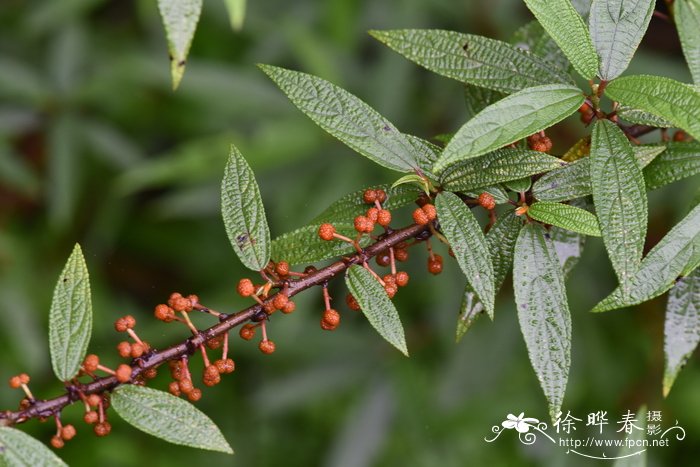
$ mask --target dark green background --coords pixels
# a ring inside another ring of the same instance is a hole
[[[221,0],[206,0],[181,89],[172,93],[163,29],[154,1],[65,0],[61,1],[3,0],[0,14],[0,381],[22,371],[30,372],[36,397],[57,395],[61,386],[52,377],[47,346],[47,316],[54,283],[75,241],[82,244],[91,275],[95,320],[91,350],[113,365],[118,361],[114,346],[122,338],[111,329],[114,318],[130,312],[138,319],[138,333],[158,348],[186,337],[185,329],[155,321],[151,310],[173,291],[198,294],[206,305],[230,313],[248,304],[234,293],[237,280],[246,274],[229,246],[219,214],[219,185],[230,142],[239,146],[257,174],[273,236],[301,226],[343,193],[395,177],[329,137],[294,108],[254,64],[262,61],[320,75],[360,96],[403,130],[426,138],[458,129],[465,119],[461,84],[426,72],[367,36],[372,28],[439,27],[505,39],[531,16],[517,1],[261,0],[250,2],[243,32],[232,32]],[[424,250],[410,252],[411,287],[402,289],[395,300],[405,325],[411,358],[407,359],[381,340],[362,317],[344,310],[341,328],[329,334],[318,327],[322,306],[320,290],[301,295],[294,315],[273,318],[269,330],[279,349],[273,356],[260,355],[254,342],[232,341],[237,370],[196,404],[216,421],[237,453],[233,457],[169,445],[124,424],[112,414],[113,432],[107,439],[96,439],[80,420],[80,407],[68,408],[63,417],[77,426],[79,435],[59,454],[72,465],[135,466],[200,465],[206,462],[230,465],[340,466],[591,465],[597,462],[571,456],[543,439],[526,448],[509,431],[491,445],[483,440],[510,413],[547,419],[546,403],[530,365],[517,323],[509,280],[497,301],[496,322],[479,321],[458,346],[454,344],[455,320],[464,280],[452,260],[439,278],[427,275]],[[663,412],[665,427],[677,420],[687,431],[687,439],[650,451],[650,465],[691,465],[700,440],[700,369],[695,360],[682,372],[668,400],[661,399],[664,297],[632,309],[594,315],[587,311],[616,285],[600,239],[590,239],[583,259],[568,281],[573,327],[572,367],[563,409],[583,419],[590,411],[607,410],[613,426],[623,413],[644,403]],[[656,18],[629,70],[689,80],[673,28]],[[649,245],[653,245],[685,213],[698,177],[650,194]],[[587,131],[573,118],[556,135],[553,153],[560,154]],[[32,422],[21,427],[48,442],[52,425]],[[0,408],[15,407],[21,395],[7,388],[0,390]],[[410,223],[410,213],[395,212],[396,225]],[[336,283],[331,292],[340,304],[345,293]],[[153,386],[164,388],[168,380],[164,370]]]

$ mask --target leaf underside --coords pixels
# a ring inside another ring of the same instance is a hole
[[[195,32],[202,8],[202,0],[158,0],[158,5],[165,29],[170,57],[173,89],[177,89],[183,76],[189,51]]]

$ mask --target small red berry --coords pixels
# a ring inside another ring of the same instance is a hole
[[[67,424],[62,427],[61,432],[61,438],[66,441],[70,440],[76,435],[76,431],[75,427],[71,424]]]
[[[143,371],[143,376],[147,379],[154,379],[157,375],[158,373],[157,368],[153,367],[155,368],[150,368]]]
[[[188,399],[192,402],[195,402],[200,400],[202,396],[202,390],[198,388],[193,388],[192,391],[187,394]]]
[[[206,343],[207,347],[210,349],[215,350],[221,347],[223,344],[224,337],[223,336],[219,336],[209,339]]]
[[[98,413],[94,411],[89,411],[84,414],[83,419],[85,423],[89,424],[93,424],[97,422],[99,418]]]
[[[19,376],[14,376],[9,379],[9,386],[14,389],[17,389],[21,387],[21,383],[20,378]]]
[[[388,266],[390,263],[390,256],[387,252],[382,252],[377,255],[375,259],[376,263],[380,266]]]
[[[346,297],[346,303],[350,309],[354,311],[358,311],[360,310],[360,306],[352,294],[347,294]]]
[[[138,358],[142,356],[145,352],[145,349],[143,344],[139,343],[135,343],[131,345],[131,349],[130,356],[133,358]]]
[[[403,271],[398,271],[395,277],[395,281],[397,286],[402,287],[406,286],[409,280],[409,276],[407,272]]]
[[[366,189],[363,194],[363,201],[368,204],[374,204],[374,202],[378,199],[378,195],[377,190],[371,189]]]
[[[391,274],[386,274],[382,279],[386,286],[387,285],[395,285],[396,283],[396,277]]]
[[[388,227],[391,222],[392,217],[390,211],[382,209],[378,212],[377,223],[384,227]]]
[[[262,340],[259,344],[259,348],[262,353],[267,354],[272,354],[275,350],[275,345],[273,341],[269,340]]]
[[[428,215],[424,212],[422,208],[419,208],[415,209],[412,216],[415,223],[419,225],[424,225],[428,224],[430,220],[429,221]]]
[[[274,299],[267,301],[263,304],[263,310],[269,315],[273,313],[277,309],[274,304]]]
[[[168,390],[171,394],[177,397],[181,395],[179,384],[177,381],[173,381],[169,383]]]
[[[379,203],[383,203],[386,201],[387,197],[387,196],[386,192],[382,189],[378,189],[376,190],[377,196],[377,201],[379,201]]]
[[[172,307],[174,311],[179,312],[188,312],[192,311],[192,302],[187,298],[181,297],[174,300]]]
[[[283,313],[287,314],[291,313],[296,309],[296,305],[292,300],[288,300],[287,302],[281,310]]]
[[[103,437],[108,435],[111,431],[111,425],[108,421],[103,421],[103,422],[95,424],[95,425],[93,429],[95,434],[99,437]]]
[[[98,394],[91,394],[87,396],[86,400],[88,404],[92,407],[96,407],[101,403],[102,399]]]
[[[131,315],[127,315],[123,317],[123,318],[127,328],[129,329],[133,329],[135,326],[136,322],[135,318]]]
[[[335,330],[337,327],[337,325],[335,326],[326,322],[325,320],[321,319],[320,322],[320,326],[322,330],[331,331]]]
[[[126,341],[122,341],[117,345],[117,349],[119,354],[122,358],[127,358],[131,356],[132,348],[130,343]]]
[[[114,327],[117,332],[125,332],[128,328],[126,320],[122,317],[117,319],[114,324]]]
[[[237,289],[238,294],[244,297],[248,297],[254,294],[255,288],[251,280],[246,278],[240,280],[238,284]]]
[[[229,358],[227,358],[224,362],[224,372],[227,373],[231,373],[236,370],[235,369],[235,363],[233,359]]]
[[[58,435],[54,435],[51,439],[50,443],[52,447],[56,449],[60,449],[64,447],[64,440],[60,437]]]
[[[443,267],[443,259],[441,255],[435,254],[433,258],[428,258],[428,270],[431,274],[436,275],[441,274]]]
[[[373,222],[377,222],[378,221],[378,217],[380,210],[375,207],[371,207],[373,208],[368,209],[365,216]]]
[[[357,216],[354,220],[354,227],[357,232],[362,233],[370,233],[374,228],[374,223],[368,217],[364,216]]]
[[[674,133],[673,137],[673,141],[680,142],[686,141],[687,138],[687,134],[682,130],[678,130]]]
[[[181,294],[177,292],[173,292],[169,297],[168,301],[167,302],[170,307],[172,307],[175,300],[183,297],[182,296]]]
[[[89,372],[93,372],[96,371],[99,364],[99,357],[94,354],[90,354],[85,357],[83,364],[84,369]]]
[[[170,322],[174,319],[175,315],[174,314],[174,310],[165,304],[160,304],[155,307],[154,314],[157,319],[166,322]]]
[[[426,204],[421,207],[421,208],[428,218],[430,222],[431,221],[435,220],[437,217],[437,212],[435,206],[432,204]]]
[[[182,393],[189,394],[194,388],[193,384],[191,380],[192,379],[183,379],[178,382],[178,385],[179,389]]]
[[[334,309],[326,309],[323,314],[322,321],[328,325],[333,328],[337,327],[340,322],[340,314]]]
[[[398,261],[403,262],[407,261],[408,257],[409,257],[408,250],[406,249],[396,249],[394,253],[395,259]]]
[[[125,364],[120,364],[115,371],[116,379],[121,383],[125,383],[130,381],[132,373],[132,370],[130,366]]]
[[[18,374],[21,384],[29,384],[30,380],[30,378],[28,374],[26,373],[21,373],[19,376]]]
[[[276,294],[273,300],[273,304],[275,309],[279,310],[283,309],[286,304],[287,304],[289,300],[288,296],[285,293],[281,292],[277,294]]]
[[[478,204],[488,210],[491,210],[495,208],[496,204],[494,197],[490,193],[486,192],[482,192],[478,198]]]
[[[285,261],[279,261],[275,266],[275,270],[278,275],[282,277],[286,277],[289,274],[290,268],[289,264]]]
[[[252,324],[249,323],[242,326],[239,332],[240,337],[245,340],[251,340],[255,335],[255,333],[256,327]]]
[[[327,241],[333,240],[336,231],[333,225],[328,223],[324,223],[319,227],[318,234],[321,239]]]

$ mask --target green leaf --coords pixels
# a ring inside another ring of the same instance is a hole
[[[490,105],[502,99],[507,95],[501,92],[479,87],[474,85],[464,85],[464,94],[467,119],[471,119],[485,108]],[[443,141],[446,145],[454,135],[454,134],[449,136],[451,137]]]
[[[594,0],[592,4],[589,19],[589,27],[592,41],[600,58],[600,70],[599,75],[601,79],[609,81],[620,75],[628,66],[649,24],[655,5],[655,0]]]
[[[681,42],[682,48],[694,82],[700,84],[700,36],[697,31],[700,31],[700,0],[676,0],[673,5],[675,22]]]
[[[486,235],[486,241],[494,271],[494,281],[496,293],[501,287],[512,265],[516,240],[522,225],[522,219],[514,214],[513,210],[500,217],[496,224]],[[464,290],[456,330],[456,342],[460,341],[476,320],[485,310],[484,306],[468,282]],[[493,319],[493,314],[488,315]]]
[[[270,234],[259,189],[252,170],[240,152],[235,146],[231,145],[230,155],[226,166],[221,188],[221,210],[226,231],[230,242],[235,252],[243,264],[251,270],[259,271],[266,267],[270,258]]]
[[[570,86],[553,84],[528,88],[509,96],[486,108],[462,126],[446,147],[443,153],[434,166],[435,173],[440,173],[449,165],[490,152],[549,127],[562,120],[577,110],[585,98],[578,88]]]
[[[456,259],[468,282],[480,299],[489,315],[493,316],[495,296],[495,282],[493,266],[486,241],[481,228],[471,211],[459,197],[453,193],[443,192],[437,196],[435,203],[442,231],[449,242]]]
[[[564,72],[568,72],[571,64],[559,47],[538,21],[532,21],[517,29],[509,42],[521,49],[526,50],[542,58]]]
[[[31,467],[40,466],[44,467],[63,466],[68,466],[64,462],[51,451],[46,445],[22,431],[10,427],[0,426],[0,465],[10,467]]]
[[[569,0],[524,0],[528,7],[547,32],[558,45],[571,62],[574,67],[581,76],[587,79],[592,79],[598,71],[598,58],[585,23],[579,14],[574,8]]]
[[[112,393],[111,404],[118,415],[131,425],[144,432],[174,444],[214,451],[233,454],[232,449],[214,422],[192,404],[168,393],[150,388],[136,385],[122,385]]]
[[[174,91],[178,87],[184,73],[188,54],[195,32],[202,8],[202,0],[158,0],[158,5],[165,29],[170,57],[171,67],[171,72]]]
[[[403,327],[397,310],[392,302],[388,297],[384,289],[375,277],[367,270],[361,266],[353,265],[348,270],[346,277],[346,284],[350,292],[356,300],[370,323],[384,339],[408,357]]]
[[[401,172],[413,172],[418,166],[419,157],[413,144],[394,125],[357,97],[325,80],[311,75],[268,65],[258,66],[272,79],[297,107],[327,132],[359,153],[380,165]]]
[[[52,365],[56,377],[61,381],[68,381],[76,375],[85,356],[92,332],[92,310],[89,275],[80,246],[76,244],[61,273],[54,289],[49,318],[49,343]]]
[[[644,173],[647,189],[652,190],[685,178],[696,175],[700,173],[700,143],[696,141],[691,142],[668,142],[665,151],[645,168]]]
[[[640,110],[645,111],[669,121],[675,126],[684,130],[695,138],[700,140],[700,92],[690,86],[672,79],[663,77],[646,75],[624,76],[611,82],[605,89],[605,93],[610,99]]]
[[[566,294],[563,275],[554,245],[540,224],[530,223],[521,229],[516,243],[513,270],[513,283],[519,323],[527,347],[530,360],[548,401],[550,415],[553,419],[560,410],[564,396],[570,365],[571,331],[571,321]]]
[[[443,30],[405,29],[407,30],[370,31],[371,35],[405,57],[438,74],[469,84],[508,94],[545,83],[572,83],[571,78],[564,72],[557,69],[538,57],[507,43],[484,37]]]
[[[466,191],[485,186],[518,179],[527,176],[549,171],[565,164],[557,158],[537,151],[507,148],[496,151],[452,165],[442,173],[439,180],[446,190],[455,191]]]
[[[420,188],[424,191],[426,195],[430,195],[430,187],[426,179],[416,174],[409,174],[400,178],[394,182],[391,186],[391,188],[395,188],[402,185],[410,184]]]
[[[225,2],[228,12],[231,26],[234,31],[239,31],[242,29],[245,17],[246,9],[246,0],[225,0]]]
[[[673,123],[647,112],[624,105],[620,104],[617,109],[617,113],[621,119],[622,119],[635,124],[652,126],[662,128],[670,128],[674,126]]]
[[[434,163],[439,157],[442,151],[441,147],[415,136],[408,134],[404,134],[413,150],[413,155],[415,158],[419,168],[423,171],[425,176],[432,176],[430,172]]]
[[[516,193],[524,193],[528,191],[532,185],[532,181],[531,177],[527,176],[527,177],[520,178],[513,180],[505,182],[504,185],[510,190]],[[557,165],[561,165],[560,161]]]
[[[686,277],[680,279],[670,290],[666,309],[664,335],[665,367],[663,381],[663,396],[667,397],[678,374],[694,351],[700,341],[700,268],[696,270]]]
[[[359,215],[364,215],[370,206],[363,201],[363,192],[368,189],[383,189],[387,194],[387,199],[382,205],[384,209],[390,210],[394,210],[413,203],[417,200],[421,192],[420,188],[413,185],[400,185],[395,187],[391,187],[387,184],[383,184],[360,189],[350,193],[342,197],[334,202],[320,214],[313,219],[310,223],[317,226],[323,223],[351,223],[354,218]]]
[[[567,230],[580,233],[591,236],[601,236],[601,233],[598,221],[595,215],[583,209],[574,206],[553,202],[537,202],[528,207],[528,215],[534,219],[544,223],[560,227]]]
[[[623,295],[630,295],[631,280],[638,268],[642,257],[647,228],[648,213],[646,191],[641,170],[629,141],[622,131],[614,123],[604,120],[598,120],[595,125],[592,134],[590,164],[593,200],[603,239],[609,258],[618,277]]]
[[[533,184],[533,194],[537,200],[559,202],[584,197],[592,194],[590,179],[590,157],[585,157],[572,163],[551,171],[544,175]],[[640,167],[644,167],[665,150],[665,145],[643,145],[633,147],[635,155]]]
[[[694,209],[665,236],[648,254],[641,263],[638,271],[631,280],[631,292],[629,296],[625,297],[619,287],[594,307],[593,312],[601,312],[638,304],[661,295],[672,287],[678,277],[689,274],[700,264],[700,205],[696,205]]]

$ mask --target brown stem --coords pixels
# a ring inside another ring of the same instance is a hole
[[[157,367],[170,360],[183,359],[192,354],[208,340],[227,333],[235,327],[248,321],[262,309],[261,304],[255,304],[229,317],[208,329],[200,331],[184,341],[159,351],[154,350],[134,360],[132,364],[132,380],[148,370]],[[422,234],[429,229],[428,225],[414,225],[395,231],[356,254],[311,273],[300,279],[289,283],[287,294],[291,297],[311,287],[324,284],[344,272],[352,265],[361,264],[389,248]],[[87,384],[67,384],[65,394],[51,399],[37,401],[24,410],[0,412],[0,426],[9,426],[25,422],[30,419],[54,416],[67,406],[79,400],[81,393],[85,395],[110,391],[121,385],[113,375],[99,378]]]

